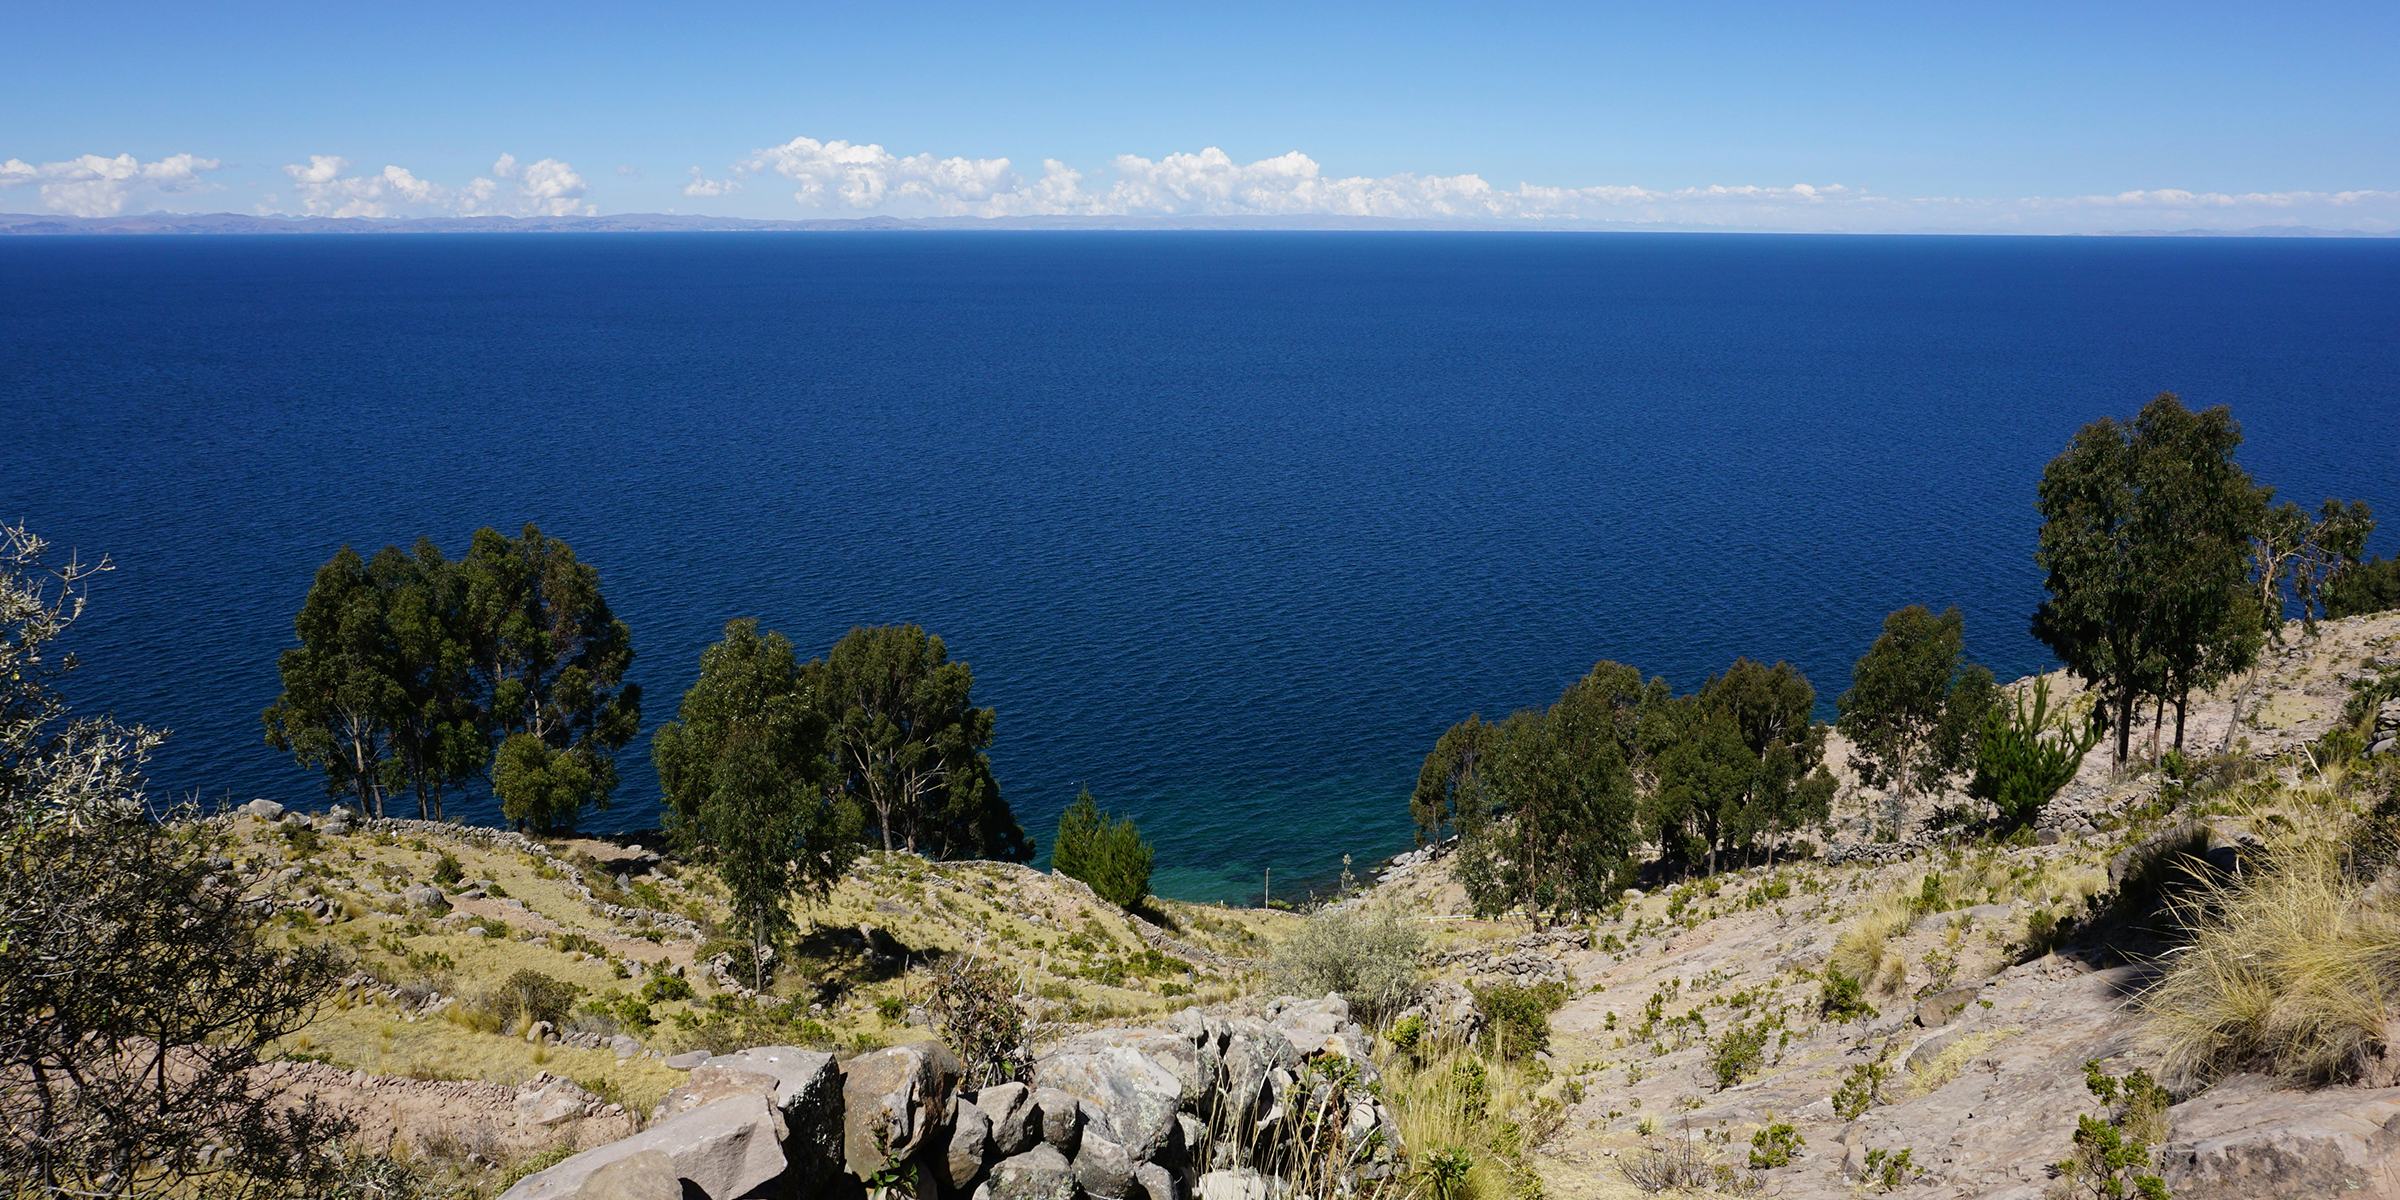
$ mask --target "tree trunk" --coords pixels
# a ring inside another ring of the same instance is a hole
[[[2185,684],[2178,692],[2176,703],[2177,711],[2177,722],[2175,731],[2174,748],[2179,753],[2184,750],[2189,691],[2189,685]]]
[[[2129,685],[2122,692],[2118,701],[2118,717],[2116,733],[2115,766],[2121,771],[2128,758],[2130,751],[2130,730],[2136,700]]]

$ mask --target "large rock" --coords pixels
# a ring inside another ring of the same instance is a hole
[[[1005,1159],[995,1167],[987,1187],[989,1200],[1076,1200],[1077,1185],[1073,1169],[1068,1159],[1050,1144],[1040,1143],[1024,1153]]]
[[[971,1102],[954,1099],[950,1110],[946,1143],[932,1161],[948,1195],[962,1192],[981,1174],[992,1147],[990,1120]]]
[[[1127,1046],[1107,1046],[1093,1051],[1052,1053],[1036,1062],[1035,1082],[1038,1087],[1057,1090],[1092,1104],[1103,1116],[1111,1140],[1125,1147],[1135,1161],[1150,1161],[1169,1143],[1182,1095],[1181,1084],[1170,1070]]]
[[[782,1176],[788,1164],[781,1145],[786,1131],[779,1111],[761,1095],[743,1095],[671,1117],[641,1133],[579,1154],[522,1180],[503,1194],[502,1200],[560,1200],[581,1195],[584,1184],[602,1168],[647,1152],[659,1152],[670,1162],[677,1179],[695,1187],[709,1200],[736,1200]]]
[[[955,1056],[939,1042],[916,1042],[856,1057],[842,1064],[844,1108],[843,1160],[846,1170],[862,1180],[872,1176],[895,1160],[909,1158],[924,1145],[945,1116],[960,1069]]]
[[[447,898],[439,888],[427,883],[419,882],[402,889],[401,895],[412,910],[429,913],[439,913],[447,911],[450,906]]]
[[[1010,1157],[1023,1152],[1042,1138],[1040,1111],[1035,1103],[1032,1090],[1022,1083],[1010,1082],[983,1088],[973,1095],[971,1102],[986,1117],[995,1152],[1002,1157]]]
[[[601,1167],[586,1178],[576,1193],[576,1200],[683,1200],[683,1186],[671,1159],[660,1150],[646,1150]]]
[[[1206,1039],[1204,1031],[1173,1028],[1123,1028],[1101,1030],[1074,1036],[1060,1043],[1051,1053],[1093,1053],[1117,1046],[1137,1052],[1167,1069],[1176,1078],[1184,1106],[1196,1104],[1214,1076],[1216,1055],[1213,1040]]]
[[[2177,1200],[2274,1200],[2339,1196],[2367,1200],[2400,1200],[2400,1088],[2332,1087],[2300,1091],[2258,1075],[2231,1078],[2169,1110],[2170,1139],[2161,1156],[2162,1174]]]
[[[658,1118],[689,1111],[738,1095],[763,1095],[779,1109],[786,1124],[786,1151],[798,1170],[794,1182],[805,1192],[814,1191],[843,1154],[843,1077],[831,1054],[785,1046],[764,1046],[712,1057],[694,1067],[684,1084],[669,1092],[656,1111]]]
[[[1135,1166],[1133,1172],[1134,1184],[1140,1194],[1134,1200],[1177,1200],[1174,1178],[1167,1170],[1155,1163],[1143,1163]]]
[[[1949,1023],[1978,998],[1980,989],[1976,987],[1958,987],[1923,998],[1916,1007],[1915,1016],[1918,1025],[1927,1028],[1939,1028]]]

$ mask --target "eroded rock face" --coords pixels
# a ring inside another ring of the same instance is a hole
[[[860,1056],[842,1064],[844,1110],[843,1161],[848,1173],[865,1180],[894,1161],[910,1157],[924,1145],[945,1115],[961,1069],[954,1055],[938,1042],[916,1042]]]
[[[737,1096],[673,1116],[634,1136],[586,1151],[520,1181],[503,1194],[503,1200],[561,1200],[580,1196],[587,1181],[604,1168],[653,1151],[668,1160],[677,1179],[698,1188],[710,1200],[736,1200],[782,1176],[787,1165],[782,1143],[786,1132],[780,1113],[763,1095]],[[626,1168],[628,1179],[640,1175],[643,1168]]]
[[[588,1175],[575,1194],[577,1200],[683,1200],[683,1186],[671,1159],[660,1150],[646,1150],[609,1163]]]
[[[2337,1196],[2373,1200],[2400,1200],[2400,1088],[2332,1087],[2301,1091],[2252,1074],[2227,1080],[2169,1110],[2170,1141],[2161,1154],[2162,1174],[2177,1200],[2277,1200]]]

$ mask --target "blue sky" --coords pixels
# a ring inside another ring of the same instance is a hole
[[[1363,5],[456,5],[125,4],[19,5],[0,82],[0,211],[685,212],[771,217],[1082,212],[1357,213],[1795,228],[2078,229],[2283,224],[2400,229],[2400,5]]]

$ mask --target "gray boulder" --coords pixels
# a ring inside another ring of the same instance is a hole
[[[1414,1019],[1420,1023],[1420,1038],[1431,1043],[1464,1045],[1473,1042],[1484,1030],[1487,1021],[1471,991],[1459,983],[1446,981],[1427,986],[1417,1000],[1399,1011],[1396,1018],[1397,1023]]]
[[[1005,1159],[996,1166],[987,1185],[989,1200],[1076,1200],[1077,1184],[1072,1166],[1067,1158],[1051,1145],[1042,1142],[1024,1153]]]
[[[1086,1125],[1080,1148],[1073,1161],[1074,1178],[1086,1194],[1099,1200],[1127,1200],[1133,1191],[1135,1159],[1128,1147],[1101,1135],[1100,1131]]]
[[[684,1083],[666,1095],[653,1119],[700,1108],[726,1098],[743,1095],[763,1095],[780,1111],[786,1125],[786,1151],[799,1169],[798,1183],[804,1192],[813,1192],[843,1153],[843,1079],[831,1054],[785,1046],[765,1046],[712,1057],[694,1067]]]
[[[935,1156],[933,1164],[948,1195],[963,1191],[981,1174],[992,1147],[991,1123],[981,1110],[972,1103],[954,1099],[949,1114],[949,1135],[941,1153]]]
[[[440,913],[448,910],[450,906],[448,899],[439,888],[429,883],[420,882],[411,884],[401,891],[401,896],[413,910],[431,913]]]
[[[1040,1115],[1032,1090],[1022,1083],[1011,1082],[983,1088],[973,1095],[971,1103],[986,1117],[995,1152],[1002,1157],[1010,1157],[1023,1152],[1042,1138]]]
[[[1113,1045],[1090,1051],[1054,1053],[1036,1062],[1035,1085],[1045,1089],[1055,1089],[1092,1104],[1102,1115],[1112,1140],[1125,1147],[1135,1161],[1150,1161],[1168,1144],[1184,1090],[1174,1072],[1127,1046]]]
[[[1183,1105],[1195,1104],[1213,1078],[1216,1058],[1213,1042],[1202,1048],[1202,1035],[1172,1028],[1124,1028],[1101,1030],[1072,1037],[1059,1044],[1051,1054],[1096,1053],[1116,1046],[1135,1051],[1167,1069],[1177,1080]]]
[[[1979,989],[1975,987],[1961,987],[1947,990],[1925,998],[1916,1005],[1915,1016],[1918,1025],[1927,1028],[1938,1028],[1949,1023],[1978,998]]]
[[[947,1111],[960,1068],[955,1056],[939,1042],[916,1042],[860,1056],[842,1064],[844,1108],[843,1160],[846,1170],[862,1180],[870,1177],[894,1161],[910,1157],[927,1142]]]
[[[1074,1095],[1054,1088],[1036,1087],[1032,1100],[1039,1114],[1041,1140],[1064,1155],[1070,1156],[1075,1152],[1082,1128],[1082,1112]]]
[[[240,811],[254,818],[264,821],[275,821],[280,819],[285,811],[284,805],[260,797],[240,807]]]
[[[763,1096],[747,1094],[674,1116],[639,1134],[589,1150],[527,1177],[503,1193],[502,1200],[560,1200],[581,1195],[584,1184],[601,1169],[648,1152],[658,1152],[670,1162],[677,1179],[691,1184],[710,1200],[736,1200],[782,1176],[788,1164],[781,1145],[786,1132],[780,1113]],[[626,1177],[638,1179],[644,1168],[626,1168]]]
[[[2242,1075],[2224,1081],[2168,1111],[2173,1140],[2161,1151],[2161,1171],[2172,1195],[2182,1200],[2269,1200],[2340,1196],[2387,1197],[2400,1191],[2400,1088],[2341,1088],[2301,1089],[2256,1075]]]

